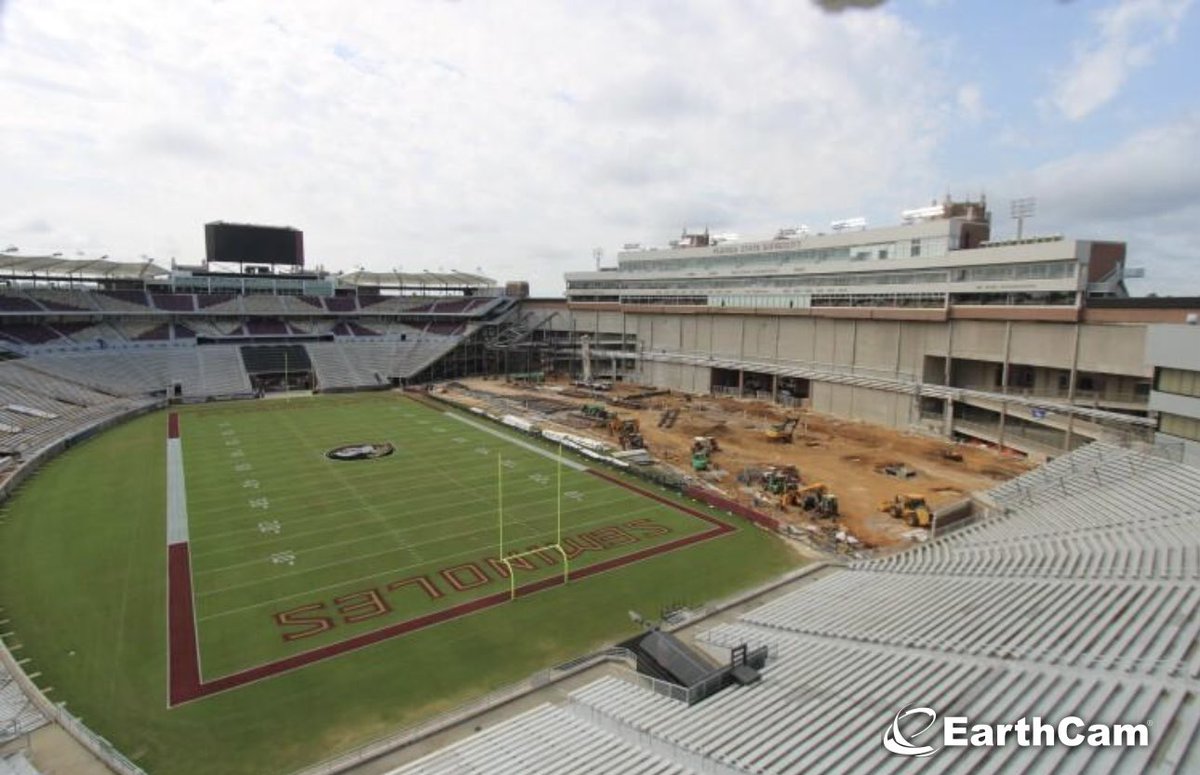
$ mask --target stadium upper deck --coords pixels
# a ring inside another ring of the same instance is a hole
[[[1125,297],[1125,243],[1072,240],[1055,235],[1003,242],[989,242],[991,217],[984,202],[947,202],[909,213],[904,225],[867,230],[861,218],[834,223],[832,233],[811,234],[806,227],[781,230],[772,240],[744,241],[704,233],[686,234],[663,249],[626,245],[616,269],[566,274],[567,295],[570,302],[731,308],[800,309],[849,306],[943,308],[953,305],[1025,305],[1079,307],[1087,296]]]

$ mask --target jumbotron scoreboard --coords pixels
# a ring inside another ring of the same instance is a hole
[[[293,228],[219,222],[205,224],[206,254],[208,263],[266,264],[304,267],[303,232]]]

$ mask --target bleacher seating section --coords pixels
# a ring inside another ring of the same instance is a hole
[[[23,693],[19,685],[6,670],[3,664],[0,664],[0,744],[29,733],[47,723],[45,718],[34,703]]]
[[[175,312],[191,312],[195,310],[194,297],[189,294],[152,294],[151,297],[154,307],[161,310]]]
[[[897,772],[911,762],[884,751],[879,739],[896,714],[911,703],[996,724],[1034,715],[1056,720],[1072,714],[1093,721],[1149,724],[1149,747],[945,749],[919,764],[922,772],[1190,773],[1200,771],[1200,509],[1200,471],[1146,452],[1096,443],[986,493],[990,511],[908,552],[852,564],[697,636],[718,656],[741,643],[769,646],[772,656],[758,685],[730,688],[692,707],[612,675],[573,691],[562,705],[535,710],[546,726],[572,719],[570,756],[561,772],[613,772],[653,767],[657,757],[701,773]],[[513,771],[527,771],[547,737],[522,715],[393,772],[487,771],[492,760]],[[636,749],[632,763],[611,768],[604,758],[612,739]]]
[[[0,775],[41,775],[41,771],[35,768],[29,761],[22,752],[17,752],[0,757]]]

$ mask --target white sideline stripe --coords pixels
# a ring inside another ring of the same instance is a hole
[[[470,426],[552,460],[560,460],[566,466],[574,470],[582,472],[588,470],[587,466],[578,463],[565,457],[549,451],[500,431],[446,410],[445,415]]]
[[[168,438],[167,443],[167,541],[169,545],[188,541],[188,523],[182,447],[180,438]]]

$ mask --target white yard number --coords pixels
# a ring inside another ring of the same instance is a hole
[[[286,565],[290,566],[294,564],[295,560],[295,554],[291,551],[283,551],[271,555],[270,560],[272,564],[282,565]]]
[[[260,533],[267,534],[281,534],[281,523],[277,520],[272,520],[270,521],[260,521],[258,524],[258,529]]]
[[[251,464],[247,463],[240,463],[235,465],[233,470],[236,472],[240,472],[244,473],[252,470]]]
[[[254,479],[247,479],[242,482],[242,488],[247,489],[259,489],[259,481]]]
[[[269,500],[265,497],[262,497],[249,500],[249,504],[251,508],[264,509],[264,510],[269,509]]]
[[[545,485],[549,482],[549,477],[544,474],[536,473],[529,476],[529,479],[540,485]]]
[[[568,491],[564,493],[564,497],[570,499],[574,501],[580,501],[584,499],[584,495],[580,492],[576,491]]]
[[[477,453],[481,455],[486,455],[490,454],[488,448],[478,447],[473,450]]]

